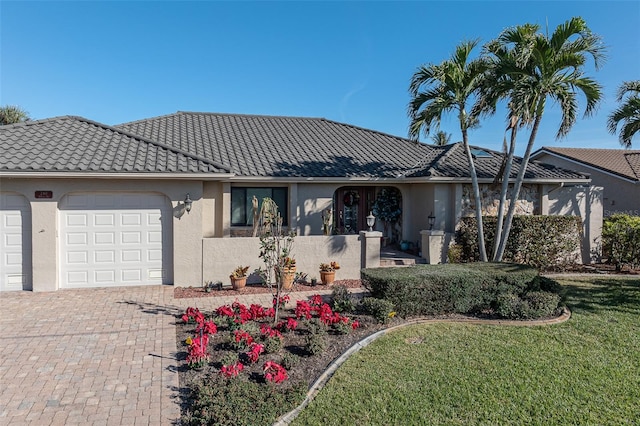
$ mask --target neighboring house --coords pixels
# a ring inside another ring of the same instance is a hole
[[[543,147],[531,155],[532,159],[566,169],[579,171],[590,175],[592,184],[603,188],[603,212],[605,217],[619,213],[634,215],[640,215],[640,150],[575,148]]]
[[[360,234],[366,227],[366,218],[380,189],[393,187],[401,193],[402,215],[397,227],[400,239],[419,242],[422,230],[430,229],[429,216],[435,216],[433,229],[452,235],[461,216],[473,213],[466,157],[461,143],[435,147],[390,135],[324,119],[180,112],[112,127],[83,118],[66,116],[0,127],[0,204],[2,252],[0,290],[52,291],[61,288],[153,284],[174,284],[178,286],[200,286],[206,281],[225,280],[238,264],[249,264],[252,270],[260,266],[258,241],[247,237],[252,231],[252,198],[269,196],[278,203],[286,225],[298,234],[294,247],[299,270],[317,276],[318,263],[333,260],[343,261],[338,278],[358,278],[360,266],[379,263],[380,232]],[[524,191],[518,206],[521,214],[576,214],[583,217],[586,241],[582,259],[588,261],[601,225],[601,207],[587,175],[540,164],[530,164],[526,174]],[[474,150],[486,213],[495,213],[495,176],[500,169],[501,154],[478,148]],[[323,212],[332,208],[334,236],[323,236]]]

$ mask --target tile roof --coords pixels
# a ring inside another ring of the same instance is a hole
[[[583,163],[598,169],[609,172],[640,183],[640,150],[612,149],[571,148],[547,147],[543,147],[534,154],[546,152],[568,159]]]
[[[148,173],[172,172],[181,173],[229,173],[225,167],[207,159],[152,141],[125,132],[84,118],[72,116],[64,116],[42,120],[32,121],[0,127],[0,171],[25,172],[107,172],[112,173],[125,172]]]
[[[237,176],[302,177],[383,177],[387,178],[404,177],[426,177],[469,178],[466,156],[462,144],[455,144],[442,147],[419,144],[407,139],[321,118],[284,117],[187,112],[178,113],[122,124],[114,127],[228,165]],[[585,179],[588,175],[568,171],[546,165],[530,164],[526,179]],[[500,153],[486,151],[491,153],[491,158],[477,158],[477,167],[480,178],[492,179],[500,168],[501,158]]]
[[[463,144],[460,142],[444,146],[444,152],[433,163],[424,169],[414,172],[411,176],[431,176],[436,177],[469,176],[467,156]],[[525,175],[525,179],[548,179],[552,180],[560,178],[567,179],[585,179],[589,176],[584,173],[566,170],[550,165],[530,160]],[[502,174],[503,153],[481,148],[471,147],[481,150],[485,155],[474,158],[478,179],[492,179],[496,176]],[[522,163],[522,157],[515,157],[509,178],[515,179]]]
[[[407,168],[421,162],[430,163],[440,150],[402,138],[320,118],[310,118],[179,112],[174,114],[118,125],[117,128],[227,164],[237,176],[304,177],[382,177],[393,178],[405,172]]]

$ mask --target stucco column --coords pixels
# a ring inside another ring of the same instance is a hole
[[[58,280],[59,272],[58,268],[57,213],[57,201],[53,200],[49,201],[31,201],[31,207],[32,223],[31,227],[32,235],[32,272],[32,291],[37,292],[58,290],[59,285]]]
[[[380,267],[380,240],[382,236],[382,232],[378,231],[374,231],[370,232],[366,231],[360,231],[361,249],[361,268],[373,268]]]
[[[436,264],[445,263],[446,255],[445,245],[446,235],[444,231],[436,230],[422,230],[420,232],[422,240],[422,257],[426,260],[428,264]]]

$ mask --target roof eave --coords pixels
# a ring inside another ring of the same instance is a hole
[[[12,172],[0,171],[0,178],[13,179],[25,178],[34,179],[43,179],[47,178],[58,179],[75,179],[80,178],[111,179],[164,180],[168,179],[177,180],[224,180],[234,175],[227,173],[180,173],[150,172],[146,173],[140,172],[53,172],[34,171],[24,172]]]

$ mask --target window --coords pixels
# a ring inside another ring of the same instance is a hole
[[[284,187],[277,187],[273,188],[265,187],[231,187],[231,222],[232,226],[253,226],[253,220],[252,200],[254,195],[259,201],[259,208],[261,207],[263,198],[268,197],[274,200],[278,207],[278,210],[283,220],[283,225],[288,225],[288,188]]]

